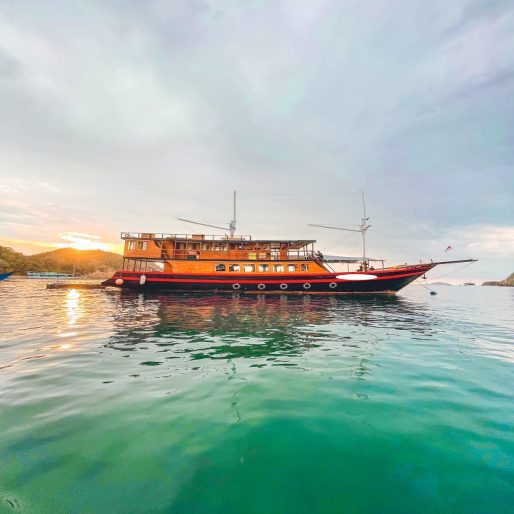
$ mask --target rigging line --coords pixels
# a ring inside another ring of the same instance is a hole
[[[368,195],[365,196],[370,199],[374,202],[379,205],[391,214],[396,217],[400,219],[410,227],[414,227],[413,226],[419,230],[423,231],[427,234],[436,239],[437,241],[442,242],[441,235],[430,231],[423,227],[418,224],[413,225],[412,222],[407,221],[404,217],[397,213],[396,213],[374,198]]]
[[[350,234],[349,234],[345,237],[337,241],[337,244],[341,244],[343,243],[350,238],[356,236],[356,235],[352,233]]]
[[[399,238],[399,237],[376,230],[374,230],[373,233],[377,233],[387,237],[398,241],[410,247],[418,252],[425,253],[426,249],[419,246],[410,242],[407,242],[410,240]]]
[[[333,228],[344,228],[349,229],[349,227],[360,227],[360,225],[339,225],[336,227],[334,226]],[[319,227],[322,225],[314,224],[308,224],[308,226],[315,227]],[[350,230],[353,232],[359,232],[359,230]],[[323,226],[322,226],[322,228],[327,228]]]
[[[352,237],[355,237],[355,235],[356,234],[352,233],[341,239],[337,239],[336,243],[335,244],[339,245],[343,243],[347,240]]]
[[[404,251],[406,250],[398,243],[387,238],[383,237],[379,235],[375,232],[372,233],[373,236],[377,236],[378,238],[383,240],[389,243],[392,243],[394,247],[400,248],[404,254],[412,256],[416,259],[420,258],[419,257],[419,254],[417,255],[408,251]]]

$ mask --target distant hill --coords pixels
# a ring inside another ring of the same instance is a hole
[[[485,282],[481,285],[486,286],[497,286],[510,287],[514,287],[514,274],[513,272],[510,276],[503,280],[499,281],[491,281]]]
[[[19,274],[26,274],[27,271],[43,271],[67,273],[75,273],[75,275],[91,275],[102,276],[109,275],[121,267],[122,261],[122,256],[115,253],[98,250],[78,250],[71,248],[64,248],[33,255],[24,255],[16,251],[11,248],[0,246],[0,270],[7,271],[13,271]]]
[[[7,247],[0,246],[0,272],[5,271],[16,271],[23,268],[25,261],[26,257],[19,252],[17,252],[11,248]]]

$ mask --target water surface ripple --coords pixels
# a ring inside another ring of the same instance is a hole
[[[0,283],[0,458],[0,512],[55,513],[330,513],[334,512],[511,513],[514,499],[514,288],[440,287],[438,296],[429,296],[423,288],[412,286],[396,297],[191,296],[149,295],[96,290],[45,290],[45,281],[12,279]]]

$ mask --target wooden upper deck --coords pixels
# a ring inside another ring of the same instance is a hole
[[[191,234],[134,233],[123,232],[120,237],[125,241],[124,252],[124,258],[129,259],[158,260],[162,261],[173,260],[244,260],[254,261],[271,260],[310,260],[315,257],[313,245],[316,240],[297,240],[253,239],[249,236],[239,236],[231,238],[217,235]]]

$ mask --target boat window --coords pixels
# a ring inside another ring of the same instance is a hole
[[[138,250],[146,250],[147,248],[147,242],[145,241],[141,242],[138,242]]]
[[[259,272],[268,272],[269,270],[269,265],[265,264],[259,264],[258,268]]]
[[[296,272],[297,270],[297,266],[294,264],[290,264],[287,266],[288,272]]]
[[[273,266],[275,272],[284,272],[284,265],[280,264],[278,264]]]
[[[239,272],[240,270],[240,265],[238,264],[233,264],[229,265],[229,271],[234,272]]]
[[[129,241],[128,244],[128,250],[134,250],[136,249],[136,245],[135,241]]]
[[[217,264],[215,267],[215,271],[219,272],[223,272],[226,271],[226,267],[225,264]]]
[[[309,267],[308,269],[308,264],[301,264],[301,271],[308,271]]]
[[[255,270],[255,266],[252,264],[246,264],[248,265],[244,265],[244,271],[247,272],[254,272]]]

